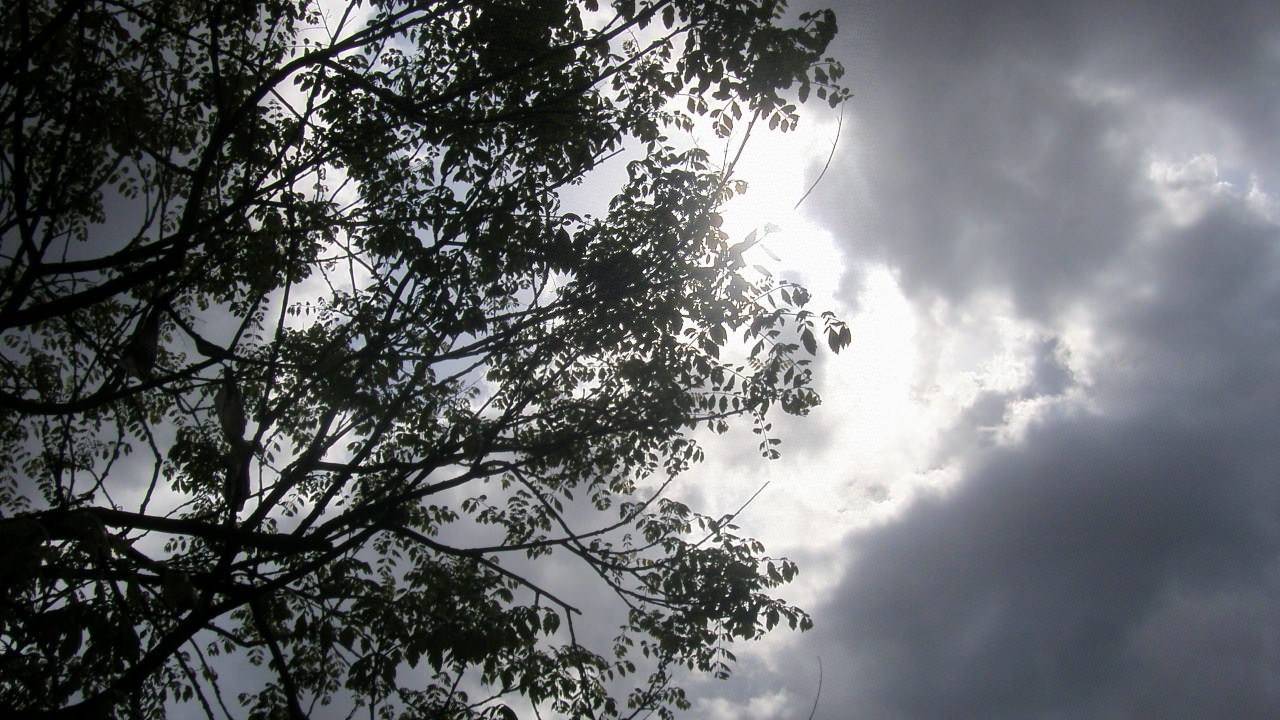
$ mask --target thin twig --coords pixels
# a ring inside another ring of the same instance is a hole
[[[793,207],[793,211],[796,210],[819,184],[829,168],[835,153],[842,128],[843,115],[844,111],[844,104],[842,103],[839,111],[836,135],[832,142],[832,146],[830,152],[822,170],[814,181]]]
[[[818,685],[811,711],[808,717],[808,720],[813,720],[816,713],[821,695],[823,680],[823,668],[821,658],[822,657],[818,656],[818,666],[819,672]]]

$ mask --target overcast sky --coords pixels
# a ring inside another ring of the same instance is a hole
[[[837,5],[841,28],[836,47],[855,95],[845,108],[832,165],[796,215],[790,208],[818,174],[836,135],[837,115],[813,106],[800,133],[751,146],[741,165],[753,192],[729,214],[727,228],[740,235],[767,222],[780,226],[753,258],[812,286],[815,306],[837,308],[852,322],[853,348],[817,363],[824,405],[809,418],[774,421],[784,442],[781,462],[761,461],[749,431],[711,442],[706,465],[686,478],[680,491],[707,515],[733,511],[766,481],[770,485],[739,519],[744,531],[801,563],[801,578],[783,594],[813,613],[816,629],[734,649],[742,662],[730,683],[691,678],[692,718],[763,720],[806,717],[817,695],[816,720],[1280,718],[1280,2],[860,2]]]
[[[1280,203],[1280,3],[907,2],[868,0],[841,5],[839,47],[853,88],[833,165],[788,232],[769,238],[771,250],[855,319],[854,352],[820,364],[827,403],[806,422],[785,424],[787,458],[766,470],[753,460],[714,460],[700,494],[712,511],[769,478],[773,483],[742,524],[802,564],[802,581],[787,594],[815,615],[815,632],[770,640],[748,653],[735,682],[696,686],[701,717],[806,718],[823,666],[818,718],[1280,718]],[[813,178],[834,132],[834,118],[819,113],[810,121],[805,170]]]

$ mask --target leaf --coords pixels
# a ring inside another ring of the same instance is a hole
[[[817,345],[811,330],[807,329],[801,333],[801,341],[806,352],[811,355],[815,355],[817,350]]]
[[[727,333],[725,327],[722,325],[716,325],[711,328],[709,332],[710,336],[715,343],[720,346],[724,346],[727,341]]]
[[[846,326],[841,326],[838,330],[834,327],[830,328],[827,333],[827,338],[828,344],[831,350],[838,353],[843,349],[851,344],[851,330]]]

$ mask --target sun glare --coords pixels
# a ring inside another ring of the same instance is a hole
[[[743,239],[754,230],[762,239],[746,256],[749,265],[760,265],[773,273],[804,284],[817,299],[834,298],[844,269],[843,260],[834,240],[829,234],[804,217],[797,205],[817,179],[836,139],[836,121],[805,117],[797,129],[785,134],[771,133],[754,136],[748,142],[735,170],[735,176],[748,184],[747,192],[729,202],[724,209],[725,227],[732,243]]]

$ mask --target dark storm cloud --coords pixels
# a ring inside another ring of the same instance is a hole
[[[826,718],[846,717],[834,708],[855,708],[873,718],[1124,718],[1275,717],[1280,711],[1280,445],[1280,228],[1239,199],[1224,198],[1192,224],[1128,255],[1128,286],[1143,288],[1135,297],[1099,298],[1099,334],[1109,339],[1110,364],[1090,390],[1096,406],[1086,410],[1065,402],[1032,425],[1023,441],[970,453],[965,477],[950,493],[918,502],[899,520],[851,539],[854,556],[843,583],[817,616],[824,629],[823,655],[838,659],[843,679],[829,695]],[[1063,387],[1055,371],[1034,372],[1029,386]]]
[[[1173,150],[1151,144],[1186,140],[1187,127],[1175,117],[1177,107],[1208,107],[1232,129],[1228,137],[1201,138],[1215,147],[1192,147],[1189,152],[1216,152],[1229,162],[1239,142],[1249,142],[1249,160],[1279,159],[1276,117],[1280,101],[1280,40],[1274,4],[1230,7],[1205,3],[909,3],[872,1],[846,4],[842,12],[843,51],[856,94],[849,107],[841,160],[820,185],[812,210],[857,260],[884,259],[899,269],[905,290],[916,298],[932,293],[962,301],[978,290],[1007,291],[1027,315],[1042,319],[1089,287],[1092,278],[1132,241],[1153,206],[1146,184],[1151,153]],[[848,295],[855,297],[858,278],[852,277]]]
[[[1106,401],[1118,405],[1124,401],[1184,416],[1212,431],[1218,421],[1273,425],[1280,419],[1280,403],[1261,403],[1280,376],[1280,245],[1277,226],[1236,201],[1224,201],[1209,209],[1199,222],[1166,238],[1162,250],[1136,262],[1150,280],[1133,282],[1158,301],[1108,303],[1103,297],[1098,304],[1108,308],[1107,332],[1125,347],[1124,362],[1142,369],[1131,388]]]
[[[1256,597],[1275,597],[1279,587],[1273,477],[1241,467],[1229,448],[1173,422],[1139,418],[1115,423],[1064,419],[1038,427],[1024,448],[994,455],[952,497],[921,503],[901,522],[857,541],[862,551],[834,605],[821,613],[826,633],[841,637],[844,645],[831,653],[845,659],[847,695],[827,707],[858,707],[875,718],[1207,717],[1187,708],[1213,706],[1215,717],[1269,717],[1280,707],[1280,607],[1257,607]],[[1217,606],[1254,605],[1248,630]],[[1204,679],[1231,669],[1223,686],[1206,689]],[[1213,636],[1221,636],[1212,655],[1200,650]],[[1153,713],[1152,698],[1161,698],[1166,710]]]
[[[924,496],[892,522],[848,538],[845,577],[815,614],[821,634],[804,646],[825,659],[822,718],[1280,718],[1280,227],[1242,187],[1250,176],[1273,193],[1280,179],[1280,5],[1273,3],[870,3],[848,4],[841,18],[855,90],[840,165],[829,172],[811,209],[844,246],[852,263],[880,260],[896,269],[908,298],[922,308],[937,299],[961,309],[987,293],[1007,294],[1018,314],[1046,332],[1023,390],[983,392],[940,438],[939,454],[963,475],[945,494]],[[1082,380],[1054,332],[1086,316],[1099,359]],[[1047,408],[1016,442],[995,443],[1013,402],[1043,398]],[[1202,153],[1216,156],[1229,188],[1202,164],[1162,180],[1151,176],[1152,161],[1188,162]],[[1162,202],[1171,192],[1186,201],[1183,223]]]

